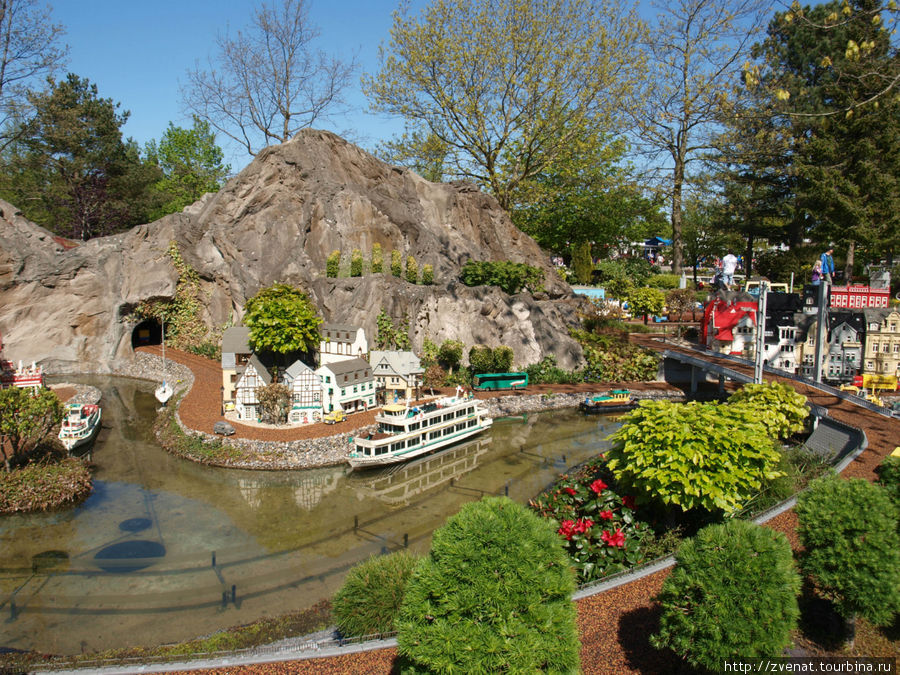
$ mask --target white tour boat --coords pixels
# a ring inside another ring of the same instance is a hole
[[[492,420],[472,396],[462,396],[458,394],[414,407],[398,403],[387,405],[374,417],[378,427],[378,431],[354,439],[355,449],[349,454],[348,461],[353,468],[382,466],[409,460],[459,442],[477,434],[491,426]]]
[[[66,415],[63,420],[59,435],[60,440],[68,451],[91,440],[100,427],[101,415],[101,410],[98,405],[90,404],[66,404]]]

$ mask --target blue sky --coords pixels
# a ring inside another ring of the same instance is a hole
[[[185,81],[185,73],[199,59],[202,65],[214,50],[216,34],[228,30],[246,27],[254,0],[51,0],[54,20],[66,28],[65,42],[70,46],[69,71],[88,78],[97,85],[102,98],[111,98],[132,114],[122,131],[142,145],[151,139],[159,139],[170,121],[180,126],[190,127],[190,119],[182,110],[179,88]],[[356,52],[364,69],[373,71],[377,66],[378,45],[388,39],[396,2],[389,0],[310,0],[310,16],[321,32],[319,46],[326,51],[347,58]],[[359,90],[358,84],[348,97],[354,111],[328,124],[316,125],[334,131],[367,148],[401,130],[401,122],[365,114],[366,100]],[[251,160],[243,150],[227,147],[226,139],[219,137],[234,171],[242,168]],[[412,7],[425,6],[425,0],[414,0]]]

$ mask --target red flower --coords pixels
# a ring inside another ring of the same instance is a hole
[[[601,519],[608,520],[612,520],[614,516],[613,517],[613,512],[609,510],[604,510],[606,511],[602,511],[598,514]]]
[[[627,495],[622,497],[622,502],[624,506],[634,511],[635,505],[635,497]]]
[[[562,489],[564,490],[563,491],[567,493],[571,496],[575,496],[576,494],[576,490],[570,487],[566,487]]]
[[[592,527],[594,523],[589,519],[579,519],[573,530],[577,533],[584,533]]]
[[[570,541],[575,532],[575,522],[571,520],[565,520],[561,522],[561,526],[558,530],[558,534],[563,536]]]
[[[601,538],[606,544],[612,547],[624,547],[625,543],[625,536],[621,529],[617,528],[614,535],[607,531],[603,531]]]
[[[608,487],[606,483],[599,479],[598,479],[591,483],[590,488],[592,491],[599,495],[602,491]]]

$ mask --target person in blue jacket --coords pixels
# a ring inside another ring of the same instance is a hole
[[[833,283],[833,277],[835,270],[834,262],[832,257],[833,251],[833,247],[829,247],[820,257],[821,263],[821,273],[823,276],[826,283],[830,285]]]

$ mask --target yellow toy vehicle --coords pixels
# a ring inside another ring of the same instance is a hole
[[[335,424],[344,421],[345,417],[343,411],[336,410],[326,414],[322,420],[327,424]]]

